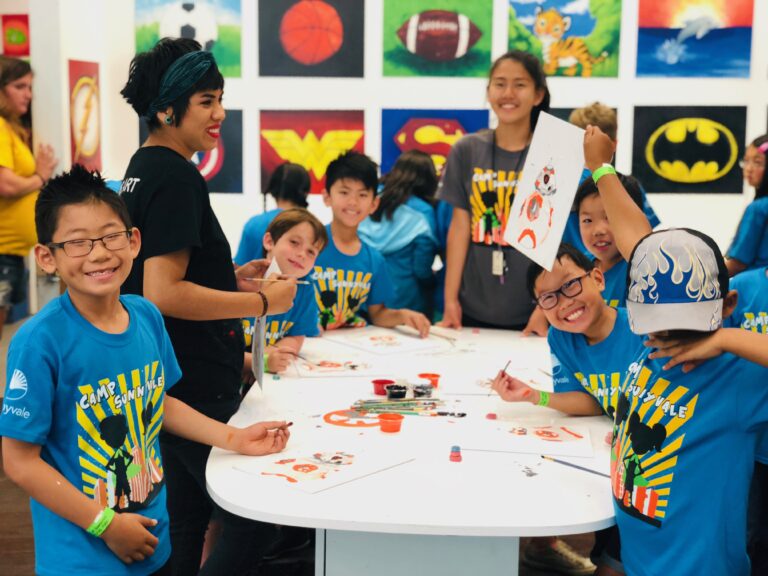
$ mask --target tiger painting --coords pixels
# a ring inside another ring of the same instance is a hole
[[[559,68],[564,68],[564,75],[573,77],[577,74],[580,64],[582,77],[588,77],[592,75],[593,66],[606,58],[608,54],[604,51],[597,57],[592,56],[582,37],[563,37],[571,25],[571,16],[563,16],[554,7],[543,11],[541,7],[536,7],[536,19],[533,31],[536,37],[541,41],[543,50],[544,72],[548,75],[554,75]]]

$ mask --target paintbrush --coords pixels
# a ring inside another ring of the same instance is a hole
[[[291,282],[291,279],[283,278],[255,278],[248,277],[244,278],[240,279],[251,282]],[[295,280],[295,284],[308,285],[312,283],[310,281],[302,280]]]
[[[407,335],[415,337],[420,338],[420,334],[419,331],[412,327],[407,325],[399,325],[395,326],[395,330]],[[434,336],[448,341],[452,343],[456,343],[456,338],[443,334],[438,333],[434,331],[434,327],[430,329],[428,337]]]
[[[603,477],[610,478],[610,475],[588,468],[584,467],[565,461],[554,458],[549,456],[541,455],[542,459],[557,463],[566,466],[581,470],[587,472]]]

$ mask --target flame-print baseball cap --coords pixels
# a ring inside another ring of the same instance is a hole
[[[728,274],[724,259],[718,247],[711,238],[697,231],[683,228],[676,228],[653,232],[641,240],[633,250],[628,269],[627,309],[632,331],[638,335],[668,330],[691,330],[705,332],[714,331],[722,325],[722,314],[723,300],[729,289]]]

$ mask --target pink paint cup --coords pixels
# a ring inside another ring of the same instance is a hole
[[[422,373],[417,375],[419,378],[428,380],[434,388],[438,387],[440,376],[440,374],[430,373]]]
[[[396,433],[400,431],[404,417],[402,414],[392,413],[381,413],[379,416],[380,428],[382,432],[389,433]]]
[[[387,394],[386,390],[386,386],[395,384],[395,380],[385,379],[377,379],[372,381],[374,393],[377,395],[385,396]]]

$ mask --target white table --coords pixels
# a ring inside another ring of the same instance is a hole
[[[451,445],[467,446],[476,428],[484,423],[489,412],[524,423],[566,423],[589,426],[595,457],[570,460],[607,475],[609,468],[609,447],[603,441],[611,425],[606,417],[569,418],[551,409],[506,403],[475,382],[494,375],[511,357],[510,374],[521,368],[544,389],[552,380],[534,368],[549,369],[549,352],[544,338],[523,338],[512,332],[465,329],[455,346],[442,339],[438,348],[403,357],[383,356],[371,357],[389,377],[416,381],[418,372],[436,372],[443,375],[437,396],[447,401],[450,409],[468,413],[466,418],[406,416],[401,433],[388,435],[375,428],[341,428],[324,423],[321,414],[348,407],[357,399],[373,397],[370,377],[302,378],[286,376],[274,380],[268,375],[262,392],[255,385],[230,423],[241,426],[260,420],[282,418],[294,421],[290,445],[313,450],[318,443],[354,441],[381,455],[401,454],[414,457],[412,461],[312,495],[276,479],[244,473],[240,468],[249,458],[214,448],[207,466],[208,491],[221,507],[240,516],[280,524],[317,528],[316,574],[337,576],[398,574],[453,575],[481,574],[485,576],[517,574],[520,536],[563,535],[596,531],[614,524],[609,478],[540,459],[538,455],[462,450],[462,463],[449,462]],[[329,346],[328,340],[305,342],[305,351]]]

